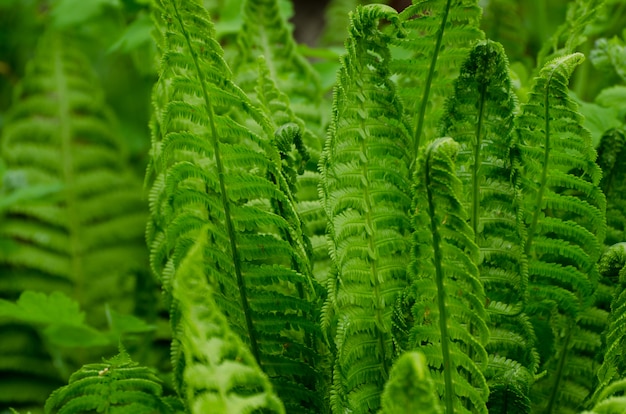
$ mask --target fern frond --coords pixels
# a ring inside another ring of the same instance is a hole
[[[590,411],[585,411],[580,414],[610,414],[623,413],[626,409],[626,379],[621,379],[613,382],[603,389],[602,390],[598,397],[599,400]]]
[[[101,363],[85,365],[71,376],[68,384],[54,391],[47,400],[45,406],[45,413],[61,413],[66,414],[90,412],[131,412],[138,413],[147,412],[174,413],[175,411],[162,396],[162,388],[161,381],[150,369],[143,367],[132,361],[127,352],[122,347],[119,354]]]
[[[297,46],[279,10],[277,0],[244,0],[243,5],[243,15],[244,23],[238,39],[240,53],[233,65],[236,70],[237,82],[247,94],[253,92],[257,79],[257,60],[259,56],[263,56],[268,65],[269,75],[280,91],[288,96],[295,114],[307,123],[308,127],[314,131],[321,131],[321,119],[319,110],[322,96],[321,86],[318,75],[307,60],[297,51]],[[321,152],[322,141],[313,134],[306,142],[317,155]]]
[[[297,412],[322,411],[322,399],[313,391],[322,379],[315,366],[319,356],[316,349],[319,330],[315,323],[319,288],[313,278],[304,237],[279,147],[286,144],[275,140],[272,123],[233,82],[208,14],[198,1],[164,0],[157,3],[155,18],[163,47],[159,80],[154,91],[155,107],[153,162],[162,178],[155,179],[151,210],[158,215],[149,231],[152,238],[153,267],[162,272],[166,292],[171,291],[170,283],[177,278],[181,261],[193,245],[199,231],[204,228],[209,233],[203,271],[213,290],[216,303],[227,318],[231,328],[247,344],[260,367],[271,379],[287,410]],[[187,357],[174,352],[175,364]],[[182,389],[183,378],[178,376],[178,388]],[[180,313],[173,307],[172,318]]]
[[[420,160],[419,168],[415,177],[414,253],[409,269],[412,282],[411,293],[416,300],[412,308],[413,325],[409,334],[409,349],[418,349],[425,354],[438,391],[444,402],[446,413],[463,412],[487,412],[486,403],[489,391],[482,371],[487,365],[487,354],[483,346],[488,342],[489,332],[486,322],[487,316],[484,308],[485,298],[476,263],[479,257],[479,249],[475,243],[472,229],[467,222],[467,215],[460,200],[461,183],[455,174],[454,158],[460,146],[450,138],[440,138],[429,145]]]
[[[531,372],[523,366],[517,362],[503,357],[490,355],[489,365],[486,371],[486,375],[490,380],[490,394],[487,406],[490,414],[502,413],[503,414],[529,414],[531,411],[531,402],[529,396],[530,386],[533,381],[533,376]]]
[[[441,409],[437,393],[430,375],[425,357],[420,352],[412,351],[405,353],[397,359],[392,368],[381,399],[382,407],[380,414],[410,414],[414,413],[427,414],[441,414]]]
[[[407,286],[408,238],[410,224],[407,212],[410,207],[407,143],[408,129],[402,118],[402,108],[389,77],[390,52],[387,46],[389,36],[380,31],[378,25],[381,18],[397,24],[398,18],[396,11],[385,5],[371,5],[359,8],[351,15],[350,36],[347,42],[348,54],[343,58],[334,97],[332,124],[320,164],[322,179],[320,191],[328,219],[327,237],[333,269],[328,281],[328,301],[324,307],[322,321],[324,327],[330,329],[336,349],[331,406],[337,412],[367,413],[378,409],[384,384],[389,376],[393,358],[391,338],[391,315],[396,296]]]
[[[458,75],[458,70],[470,49],[476,41],[485,37],[478,27],[481,13],[477,0],[413,0],[412,4],[399,15],[408,36],[394,40],[394,44],[410,53],[408,58],[394,59],[391,65],[392,71],[399,75],[398,89],[407,111],[411,126],[411,158],[416,160],[421,148],[437,137],[437,127],[443,113],[445,99],[452,95],[452,82]]]
[[[601,320],[585,321],[582,317],[592,309],[593,297],[598,281],[597,262],[605,232],[605,199],[599,187],[601,171],[595,162],[596,154],[592,146],[590,134],[582,125],[582,120],[575,103],[569,98],[567,84],[572,71],[583,59],[582,54],[572,54],[553,60],[543,68],[517,120],[518,145],[516,149],[520,156],[519,180],[524,196],[523,209],[528,230],[525,247],[529,260],[529,301],[527,311],[535,324],[542,318],[548,316],[556,353],[543,364],[549,374],[536,384],[536,391],[548,393],[532,401],[549,412],[575,412],[585,398],[591,384],[589,380],[594,371],[593,355],[600,345],[599,334],[603,329]],[[552,309],[549,316],[541,309]]]
[[[519,194],[511,181],[512,167],[510,160],[510,147],[512,139],[514,113],[516,104],[508,73],[508,64],[502,46],[490,41],[480,42],[473,48],[461,69],[459,77],[455,83],[455,94],[448,100],[446,113],[442,121],[441,136],[452,136],[460,146],[456,161],[456,172],[464,187],[462,201],[470,216],[469,222],[480,250],[479,272],[485,291],[492,335],[486,348],[489,353],[512,359],[522,364],[530,372],[535,372],[539,362],[536,354],[534,332],[526,316],[522,311],[526,297],[528,270],[523,247],[524,228],[519,223],[516,205],[519,201]]]
[[[595,402],[601,401],[599,395],[603,393],[610,383],[626,377],[626,360],[624,354],[624,348],[626,340],[626,243],[620,243],[611,247],[602,257],[599,265],[601,273],[604,277],[611,279],[611,285],[615,285],[608,324],[604,336],[604,348],[602,365],[597,370],[598,384],[590,401]],[[618,279],[616,284],[614,279]]]
[[[178,307],[179,316],[175,330],[180,353],[184,356],[184,395],[188,409],[193,413],[238,414],[259,411],[270,413],[285,413],[282,403],[274,393],[269,378],[262,372],[254,358],[244,343],[229,327],[226,317],[219,309],[213,297],[213,293],[203,276],[204,251],[207,247],[207,228],[199,233],[197,240],[181,263],[172,287],[173,298]]]
[[[615,129],[607,131],[603,136],[598,147],[598,163],[603,172],[603,176],[600,185],[607,200],[607,232],[605,244],[609,246],[626,240],[626,137],[622,131]]]
[[[48,293],[59,291],[79,302],[90,323],[102,329],[106,323],[104,303],[123,313],[132,313],[137,279],[148,267],[143,231],[147,210],[142,199],[140,184],[127,163],[125,148],[117,133],[111,110],[107,106],[98,80],[89,62],[69,36],[49,30],[43,34],[23,78],[17,86],[13,104],[5,119],[0,145],[0,155],[6,164],[3,192],[25,195],[46,187],[55,193],[36,199],[23,196],[4,208],[0,228],[0,240],[10,240],[9,248],[0,250],[0,298],[14,300],[24,291],[33,290]],[[40,405],[60,380],[82,364],[77,355],[51,355],[43,348],[42,339],[27,326],[3,320],[0,324],[1,347],[0,378],[0,407],[12,400],[15,405],[30,402]]]

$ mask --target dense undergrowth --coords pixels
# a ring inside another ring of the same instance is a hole
[[[287,18],[291,4],[279,0],[221,1],[175,0],[100,2],[71,11],[72,1],[63,0],[41,14],[39,43],[13,91],[13,103],[2,117],[0,145],[0,351],[0,408],[1,412],[382,413],[623,413],[626,409],[625,313],[626,255],[626,120],[625,7],[618,1],[577,0],[552,4],[507,0],[416,0],[400,12],[387,5],[335,0],[328,6],[328,24],[317,48],[298,46]],[[120,93],[119,72],[95,73],[93,61],[110,68],[116,52],[127,65],[125,79],[137,85]],[[88,43],[116,22],[119,38],[110,37],[108,54],[98,54]],[[151,99],[151,111],[113,113]],[[562,11],[563,21],[550,21],[547,12]]]

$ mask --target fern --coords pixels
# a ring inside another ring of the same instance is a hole
[[[437,126],[443,113],[444,101],[452,92],[452,82],[458,75],[458,70],[473,43],[482,38],[483,34],[478,28],[481,11],[475,0],[413,0],[413,4],[405,9],[400,15],[408,36],[393,41],[397,46],[409,53],[409,58],[395,58],[392,63],[392,71],[399,75],[398,84],[401,97],[406,105],[411,127],[411,157],[415,160],[419,154],[420,148],[436,138]]]
[[[203,252],[206,248],[208,227],[202,229],[196,242],[182,261],[173,284],[173,297],[177,305],[179,314],[178,326],[174,327],[175,340],[179,342],[185,359],[184,378],[185,387],[183,392],[189,412],[196,413],[234,414],[261,411],[269,413],[285,413],[282,402],[275,396],[268,378],[260,369],[251,353],[241,340],[229,327],[225,316],[221,313],[212,297],[213,293],[203,277]]]
[[[391,370],[389,379],[385,386],[385,389],[382,396],[382,409],[379,414],[409,414],[418,412],[422,414],[437,414],[441,413],[439,401],[428,368],[425,358],[420,352],[406,352],[395,362]]]
[[[136,276],[146,276],[147,257],[143,235],[146,213],[140,186],[126,163],[124,144],[115,133],[115,126],[110,109],[105,105],[103,93],[88,61],[76,47],[70,37],[53,31],[49,31],[43,35],[25,76],[19,84],[14,104],[4,126],[0,152],[8,167],[4,179],[8,191],[15,194],[33,191],[46,186],[55,191],[54,195],[38,200],[23,198],[12,203],[5,211],[5,219],[0,222],[0,239],[10,240],[10,249],[0,251],[0,297],[13,301],[24,290],[60,291],[77,300],[88,315],[88,320],[100,328],[105,326],[105,302],[121,313],[129,313],[133,310]],[[41,348],[41,341],[34,332],[22,325],[2,321],[0,335],[12,340],[2,341],[1,377],[11,379],[4,381],[0,390],[0,401],[27,402],[46,388],[50,390],[60,385],[57,381],[74,370],[76,355],[55,355],[56,365],[60,372],[53,368],[51,357]]]
[[[215,301],[229,321],[231,328],[247,344],[260,367],[271,379],[287,410],[302,412],[320,412],[323,402],[313,391],[322,379],[316,369],[318,329],[314,322],[318,292],[311,273],[306,246],[288,186],[280,181],[284,178],[280,154],[271,140],[274,134],[269,121],[233,82],[207,13],[196,1],[160,1],[155,11],[158,30],[156,37],[163,57],[154,94],[155,108],[153,162],[159,173],[152,190],[152,212],[156,217],[148,232],[152,241],[153,268],[161,273],[166,292],[171,292],[171,281],[176,279],[180,264],[192,245],[198,230],[208,225],[209,238],[204,263],[204,272],[214,291]],[[179,392],[184,388],[181,364],[187,357],[176,348],[173,353]],[[246,123],[256,123],[260,136],[235,120],[246,116]],[[174,307],[172,317],[176,320],[179,311]]]
[[[450,138],[440,138],[429,145],[424,153],[414,180],[415,184],[414,246],[413,259],[409,267],[412,283],[410,294],[414,300],[411,312],[413,323],[409,333],[408,349],[418,348],[425,355],[438,392],[442,397],[446,413],[465,412],[487,412],[486,403],[489,391],[482,370],[487,366],[487,355],[484,346],[488,340],[489,332],[486,322],[487,316],[484,308],[485,298],[476,263],[479,256],[478,246],[474,242],[474,235],[467,221],[467,215],[459,199],[461,183],[455,175],[454,158],[460,146]]]
[[[606,132],[601,139],[598,149],[598,163],[604,173],[600,185],[607,199],[607,232],[605,244],[609,246],[626,240],[626,195],[626,152],[626,138],[623,132],[619,130],[614,129]]]
[[[393,356],[390,331],[392,306],[397,296],[406,285],[409,222],[407,212],[410,205],[408,180],[407,127],[402,121],[402,109],[389,76],[388,67],[390,56],[386,43],[388,37],[378,29],[379,20],[385,19],[397,25],[398,19],[396,11],[385,5],[360,6],[351,16],[350,36],[347,42],[348,53],[343,59],[334,98],[332,123],[320,165],[322,176],[321,194],[328,219],[328,242],[333,267],[328,282],[328,300],[325,305],[322,323],[334,340],[336,355],[333,372],[333,387],[331,403],[334,412],[366,413],[378,410],[383,386],[389,375]]]
[[[600,401],[599,395],[604,393],[609,384],[626,376],[626,360],[623,355],[624,343],[626,339],[626,326],[623,321],[626,314],[626,243],[620,243],[611,247],[603,256],[600,262],[600,270],[603,276],[611,279],[611,284],[615,285],[610,317],[605,334],[605,340],[602,364],[597,371],[598,383],[591,401]]]
[[[474,234],[474,241],[480,248],[479,274],[485,290],[490,321],[491,340],[487,347],[488,352],[517,361],[531,373],[535,371],[539,363],[532,326],[523,312],[528,274],[526,259],[523,250],[523,227],[519,225],[515,206],[520,197],[511,182],[512,167],[509,156],[513,127],[513,119],[516,102],[511,89],[506,58],[501,45],[489,41],[478,43],[472,50],[468,58],[461,68],[460,75],[455,84],[455,94],[450,98],[442,124],[441,136],[452,136],[461,145],[456,161],[457,174],[464,186],[463,203],[470,216],[469,222]],[[495,394],[491,398],[507,400],[507,396]],[[530,380],[533,375],[521,375],[520,379]],[[494,372],[496,376],[501,377],[506,374]]]
[[[119,354],[101,363],[85,365],[71,376],[68,384],[54,391],[46,401],[45,414],[53,413],[66,414],[91,412],[162,413],[174,413],[175,411],[168,400],[162,397],[162,387],[160,381],[152,371],[133,362],[127,352],[122,347]]]
[[[524,215],[528,229],[525,247],[529,260],[529,301],[527,312],[532,315],[535,326],[554,341],[555,351],[553,359],[547,355],[544,365],[549,374],[536,384],[536,389],[549,393],[543,397],[537,397],[533,402],[549,412],[569,412],[578,408],[587,395],[594,370],[592,356],[599,346],[599,333],[588,329],[601,322],[602,316],[590,311],[598,278],[596,265],[605,231],[605,200],[599,186],[601,172],[595,161],[596,155],[592,146],[589,132],[581,126],[582,120],[567,92],[567,82],[573,70],[583,59],[582,54],[572,54],[554,60],[543,68],[517,121],[520,161],[519,179],[524,193]],[[547,332],[543,318],[549,318],[551,333]],[[602,331],[601,325],[593,330]]]

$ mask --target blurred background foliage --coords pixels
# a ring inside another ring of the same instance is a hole
[[[121,134],[125,137],[131,157],[139,175],[143,175],[149,143],[150,90],[155,79],[154,48],[150,35],[152,24],[149,14],[149,0],[0,0],[0,130],[12,99],[13,88],[22,75],[40,35],[48,25],[70,31],[91,60],[106,93],[107,101],[116,113]],[[568,6],[586,2],[562,0],[480,0],[484,13],[482,24],[488,38],[501,42],[505,48],[522,97],[531,79],[542,49],[568,17]],[[301,44],[303,53],[311,58],[320,73],[323,85],[329,90],[334,82],[338,56],[342,53],[347,24],[347,13],[359,4],[375,3],[369,0],[281,0],[281,10],[291,21],[295,37]],[[604,7],[592,23],[586,26],[584,43],[577,48],[589,57],[573,79],[571,88],[581,100],[592,103],[603,88],[623,80],[624,76],[611,68],[611,51],[624,46],[626,19],[626,3],[621,0],[607,0]],[[204,0],[217,23],[216,29],[224,45],[232,44],[241,23],[241,0]],[[408,0],[387,1],[399,10],[407,6]]]
[[[151,37],[150,0],[0,0],[0,137],[9,117],[10,109],[18,94],[16,86],[25,73],[41,35],[51,28],[68,34],[88,58],[105,93],[106,104],[113,111],[117,130],[125,148],[123,153],[138,181],[144,178],[150,144],[151,89],[156,79],[155,63],[156,49]],[[601,1],[586,0],[480,0],[484,13],[482,25],[487,37],[502,43],[508,56],[519,101],[523,102],[539,63],[570,43],[576,49],[588,57],[577,71],[570,86],[573,95],[577,98],[596,143],[608,128],[624,129],[626,121],[626,3],[622,0],[607,0],[597,14],[589,12]],[[141,334],[152,331],[156,313],[167,314],[151,303],[159,293],[155,283],[145,271],[145,280],[136,280],[137,290],[146,293],[135,308],[135,315],[121,315],[107,308],[108,331],[94,331],[85,321],[75,303],[64,297],[27,295],[14,305],[0,304],[0,315],[10,316],[22,322],[45,326],[45,330],[38,333],[28,331],[27,342],[45,341],[59,347],[75,347],[81,340],[84,347],[115,347],[121,334]],[[329,107],[347,28],[348,12],[360,4],[375,3],[368,0],[279,0],[280,10],[289,20],[302,53],[311,60],[327,93]],[[216,23],[216,31],[225,51],[227,60],[236,53],[236,36],[242,24],[241,0],[203,0]],[[53,197],[63,188],[49,185],[35,185],[11,192],[7,183],[6,168],[0,159],[0,220],[11,204]],[[48,303],[50,309],[67,309],[63,317],[72,330],[61,332],[55,331],[45,306],[35,315],[23,311],[37,302]],[[40,396],[32,400],[35,405],[23,407],[30,409],[42,403],[50,392],[65,380],[72,367],[66,367],[54,379],[41,385]],[[580,33],[574,40],[561,37],[572,27],[581,27]],[[409,4],[407,0],[395,0],[387,3],[400,10]],[[0,299],[17,300],[13,295],[9,295],[0,287]],[[162,342],[162,356],[167,354],[167,341]],[[5,243],[0,236],[0,253],[6,249]],[[76,354],[77,366],[85,362]],[[0,414],[5,412],[0,396]],[[49,357],[37,354],[42,362]],[[67,338],[59,345],[59,338]]]

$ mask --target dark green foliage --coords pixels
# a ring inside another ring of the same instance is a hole
[[[148,230],[151,243],[153,267],[161,276],[166,292],[171,292],[171,282],[177,279],[180,264],[202,228],[207,229],[208,237],[202,268],[214,292],[215,301],[228,320],[231,328],[249,347],[259,366],[272,380],[287,409],[296,412],[320,412],[323,401],[314,391],[322,379],[316,369],[319,329],[316,325],[318,294],[307,254],[307,246],[289,189],[288,176],[285,172],[270,120],[259,110],[233,82],[207,13],[196,1],[160,1],[155,9],[156,37],[162,55],[159,78],[154,90],[153,154],[156,177],[151,196],[152,223]],[[176,340],[173,351],[177,390],[184,391],[183,362],[189,358]],[[177,327],[180,312],[175,305],[172,309],[172,324]],[[237,121],[244,119],[251,129]]]
[[[592,310],[593,297],[598,281],[597,263],[605,233],[605,199],[599,187],[601,171],[595,162],[596,154],[592,146],[589,132],[582,127],[582,120],[575,103],[568,97],[567,84],[572,71],[583,59],[582,54],[572,54],[553,60],[543,68],[517,121],[518,144],[516,150],[520,156],[517,178],[524,196],[523,213],[528,228],[525,249],[529,262],[529,301],[526,310],[532,318],[541,340],[554,344],[554,354],[543,353],[542,369],[547,369],[547,375],[535,384],[535,390],[545,396],[533,398],[533,403],[549,412],[577,412],[590,390],[594,369],[593,357],[600,347],[599,334],[603,328],[603,315]]]
[[[0,153],[6,164],[3,186],[4,194],[21,195],[4,207],[4,216],[0,224],[0,239],[8,241],[0,251],[0,297],[14,301],[24,290],[59,291],[75,299],[87,313],[89,321],[99,328],[105,327],[105,302],[120,313],[133,312],[136,276],[147,277],[147,254],[143,237],[147,210],[142,199],[140,184],[127,166],[125,145],[116,133],[114,121],[89,62],[76,48],[70,37],[51,31],[44,35],[23,79],[18,86],[14,105],[4,125]],[[52,361],[43,348],[42,340],[28,327],[4,320],[0,324],[0,336],[12,339],[1,341],[0,376],[5,379],[0,386],[0,407],[10,400],[16,406],[41,397],[43,389],[51,390],[61,384],[56,381],[75,369],[75,355],[55,355],[59,372],[52,368]],[[26,197],[30,193],[34,195],[44,187],[49,188],[47,197]]]
[[[175,412],[167,399],[162,398],[162,386],[159,379],[150,369],[143,367],[132,361],[127,352],[122,348],[119,354],[101,363],[85,365],[71,376],[68,384],[54,391],[46,401],[45,410],[46,414],[52,413],[65,414],[94,412],[117,413],[159,413],[166,414]]]
[[[598,396],[605,393],[605,389],[613,382],[626,377],[626,359],[624,353],[624,349],[626,345],[626,243],[622,242],[611,247],[602,257],[599,265],[602,276],[609,279],[613,287],[613,300],[611,304],[611,311],[604,337],[604,348],[602,364],[597,371],[598,383],[592,401],[597,403],[602,398]]]
[[[322,323],[336,350],[331,398],[333,412],[368,413],[380,408],[380,396],[392,365],[391,315],[396,296],[407,286],[408,240],[410,224],[407,212],[410,206],[409,185],[408,129],[402,118],[402,108],[389,77],[390,54],[386,44],[390,37],[379,30],[379,21],[384,18],[397,26],[399,18],[394,10],[385,5],[372,5],[358,8],[351,16],[350,35],[347,45],[348,53],[343,59],[334,96],[333,117],[321,162],[322,182],[320,191],[328,220],[327,238],[333,268],[327,284],[328,299],[325,305]]]
[[[616,129],[605,132],[598,147],[598,163],[604,173],[600,185],[607,199],[606,218],[607,216],[607,231],[605,244],[609,246],[619,242],[626,241],[626,138],[623,132]]]
[[[413,4],[399,14],[408,35],[393,42],[409,54],[408,58],[396,58],[392,63],[392,71],[400,75],[398,80],[400,95],[405,104],[411,127],[411,159],[416,159],[422,146],[437,138],[436,129],[443,112],[445,99],[452,94],[452,82],[458,75],[458,70],[474,42],[482,38],[483,34],[478,28],[481,12],[476,0],[413,0]]]
[[[413,252],[409,271],[412,283],[410,294],[415,300],[411,310],[412,322],[409,333],[407,349],[417,349],[424,353],[437,389],[447,413],[475,412],[487,413],[486,403],[489,391],[482,371],[487,365],[487,353],[484,347],[489,337],[484,293],[476,264],[479,257],[479,249],[474,240],[474,234],[467,220],[467,214],[460,200],[461,182],[456,176],[454,160],[460,146],[450,138],[439,138],[429,145],[421,158],[414,180],[415,184]]]
[[[381,399],[383,407],[379,414],[411,414],[415,413],[426,414],[441,414],[441,409],[437,393],[430,375],[425,357],[419,352],[405,352],[393,365]]]

